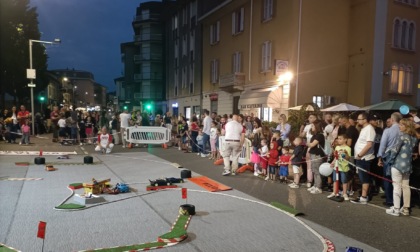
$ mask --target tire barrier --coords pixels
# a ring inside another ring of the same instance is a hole
[[[181,169],[180,175],[182,179],[187,178],[191,178],[191,171],[187,169],[183,169],[182,171]]]
[[[87,164],[92,164],[93,162],[93,157],[91,156],[85,156],[84,159],[84,163]]]
[[[195,206],[190,204],[184,204],[180,206],[179,213],[182,215],[195,215]]]
[[[34,163],[38,165],[45,164],[45,158],[43,157],[37,157],[34,159]]]

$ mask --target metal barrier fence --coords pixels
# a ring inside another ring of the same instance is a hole
[[[238,162],[241,164],[246,164],[250,163],[251,151],[251,142],[249,139],[245,138],[244,144],[243,144],[241,153],[239,157]],[[224,146],[225,140],[224,142],[225,137],[223,136],[219,136],[219,149],[221,152],[224,151]],[[232,160],[232,157],[231,158]]]
[[[137,127],[128,127],[124,133],[124,137],[128,142],[136,144],[163,144],[169,142],[171,138],[171,131],[166,128],[162,127],[153,127],[149,126],[145,127],[139,126]]]

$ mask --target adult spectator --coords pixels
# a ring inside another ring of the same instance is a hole
[[[222,155],[224,162],[224,169],[223,176],[230,175],[230,174],[235,175],[238,167],[238,159],[241,152],[245,137],[245,135],[242,124],[238,122],[238,118],[236,114],[232,117],[232,121],[228,122],[225,126],[225,133],[224,152],[223,150]],[[230,158],[232,155],[232,166],[230,163]]]
[[[169,111],[167,112],[166,113],[166,114],[164,118],[164,122],[166,129],[167,127],[169,131],[172,131],[172,128],[171,115]]]
[[[383,176],[388,180],[384,180],[383,183],[385,194],[385,201],[383,204],[387,206],[393,206],[393,183],[386,181],[391,179],[391,169],[389,165],[390,158],[389,153],[390,149],[394,147],[397,144],[398,138],[400,134],[399,123],[402,118],[402,114],[395,112],[391,115],[390,120],[391,126],[385,129],[383,132],[377,156],[378,156],[378,166],[383,168]]]
[[[355,150],[355,165],[357,166],[359,177],[360,182],[362,185],[362,192],[361,196],[357,199],[351,201],[352,203],[363,204],[367,204],[368,200],[367,196],[369,188],[370,182],[370,176],[368,172],[370,172],[371,164],[375,157],[374,152],[375,131],[373,127],[369,122],[368,114],[366,113],[359,114],[357,119],[358,123],[362,128],[357,141],[354,148]],[[364,171],[360,169],[366,170]]]
[[[204,113],[203,126],[203,150],[201,156],[202,157],[208,157],[208,152],[206,149],[208,144],[209,147],[210,146],[210,142],[211,126],[212,119],[211,118],[209,115],[209,111],[205,109],[204,108],[203,115]]]
[[[199,153],[198,145],[197,141],[197,137],[199,132],[199,127],[197,123],[198,119],[196,116],[193,116],[191,120],[193,120],[192,121],[189,128],[191,137],[191,141],[192,153]]]
[[[308,189],[309,192],[313,194],[318,194],[322,193],[322,182],[321,175],[319,171],[319,168],[325,155],[324,149],[325,145],[325,138],[323,134],[322,127],[322,123],[318,121],[314,121],[316,122],[311,123],[311,128],[310,132],[312,136],[308,144],[307,145],[309,149],[308,152],[310,155],[311,169],[314,175],[314,186]]]
[[[280,136],[283,141],[283,146],[288,146],[290,145],[289,136],[291,130],[291,126],[287,121],[287,117],[285,114],[281,114],[279,117],[279,123],[276,128],[280,133]]]
[[[58,122],[60,118],[58,107],[59,106],[55,106],[54,105],[53,110],[50,114],[51,123],[51,127],[53,132],[53,137],[52,141],[54,142],[58,142]]]
[[[391,171],[392,181],[395,183],[393,193],[393,201],[394,205],[389,209],[386,210],[386,213],[394,216],[398,216],[401,212],[404,215],[409,215],[410,202],[411,198],[411,192],[409,186],[409,179],[412,172],[412,150],[416,143],[414,121],[405,118],[400,120],[399,125],[400,132],[402,133],[399,137],[397,145],[393,149],[397,151],[391,153],[391,161],[392,159]],[[401,195],[401,190],[403,193],[403,207],[400,212]]]
[[[354,153],[354,147],[357,140],[359,136],[359,132],[355,126],[350,123],[350,120],[348,116],[344,115],[341,115],[339,119],[339,123],[340,127],[338,135],[339,134],[344,134],[347,136],[347,140],[346,144],[351,147],[351,153]],[[352,162],[352,160],[349,161]]]
[[[310,114],[308,118],[307,123],[306,125],[301,127],[300,137],[304,138],[306,139],[306,143],[309,143],[313,135],[312,135],[311,131],[312,125],[317,119],[316,115],[314,114]],[[306,156],[307,172],[306,171],[307,183],[307,188],[311,188],[313,180],[313,173],[311,168],[311,164],[310,153],[308,149]]]
[[[378,152],[382,135],[383,133],[383,129],[379,126],[379,122],[380,118],[375,114],[373,114],[369,116],[369,123],[373,126],[375,131],[374,150],[375,159],[372,161],[371,168],[372,173],[373,173],[379,176],[382,176],[382,167],[378,167]],[[372,186],[370,190],[369,191],[369,199],[373,193],[378,193],[382,184],[382,179],[378,177],[374,176],[372,178]]]
[[[248,137],[250,137],[251,134],[253,129],[253,124],[251,120],[251,117],[250,116],[246,116],[246,120],[245,124],[246,132],[245,136]],[[224,119],[222,116],[221,121],[222,124],[222,119]]]
[[[17,118],[19,122],[19,125],[24,125],[26,120],[26,119],[30,119],[30,115],[31,115],[29,111],[27,111],[24,105],[21,105],[20,108],[20,110],[17,115]]]
[[[118,124],[117,113],[111,117],[110,127],[111,129],[111,133],[114,139],[114,144],[117,145],[120,143],[120,139],[118,131]]]
[[[10,120],[7,120],[6,123],[6,127],[8,131],[8,135],[7,139],[8,143],[16,143],[16,138],[17,130],[19,127],[17,116],[16,106],[13,106],[10,112],[8,112],[6,118]]]
[[[120,129],[122,141],[122,147],[125,148],[126,146],[126,140],[124,136],[124,131],[125,133],[126,128],[128,128],[130,123],[131,115],[129,114],[127,109],[124,109],[123,113],[120,114]]]

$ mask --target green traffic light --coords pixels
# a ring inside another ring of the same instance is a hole
[[[40,97],[40,101],[44,101],[45,99],[45,97]]]
[[[149,103],[147,106],[146,104],[146,109],[149,110],[151,109],[151,105]]]
[[[127,106],[122,107],[125,109],[127,109]]]

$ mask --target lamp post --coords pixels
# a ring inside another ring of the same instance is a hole
[[[27,86],[31,88],[31,107],[32,127],[32,134],[35,135],[35,129],[34,124],[35,120],[34,115],[34,101],[33,88],[37,85],[33,83],[33,79],[37,78],[36,77],[36,72],[34,68],[33,70],[32,55],[32,46],[34,42],[44,44],[56,44],[61,43],[61,39],[54,39],[54,41],[48,41],[34,40],[30,39],[29,42],[29,60],[30,62],[29,69],[27,69],[27,78],[30,79],[30,83]]]

